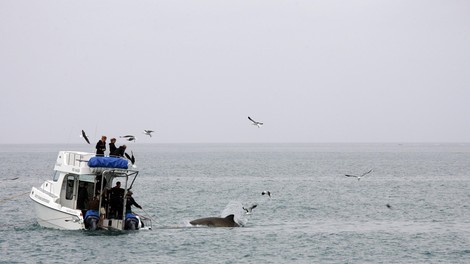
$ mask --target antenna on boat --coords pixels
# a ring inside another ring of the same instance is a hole
[[[94,135],[95,138],[99,138],[97,136],[97,126],[99,125],[95,124],[95,128]]]
[[[135,176],[130,185],[128,188],[129,190],[132,189],[133,184],[136,179],[137,175],[138,175],[138,171],[134,171],[135,175]]]

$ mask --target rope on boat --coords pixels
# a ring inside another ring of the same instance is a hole
[[[1,199],[0,198],[0,202],[11,200],[18,197],[31,193],[29,192],[30,191],[14,195]]]
[[[150,216],[144,209],[140,208],[146,215],[145,217],[150,219],[152,222],[156,222],[157,224],[157,221],[156,221],[151,217]]]

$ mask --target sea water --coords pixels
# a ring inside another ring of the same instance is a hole
[[[94,151],[89,145],[2,145],[0,152],[0,210],[2,214],[0,232],[0,263],[116,263],[120,262],[141,263],[470,263],[470,144],[167,144],[136,144],[127,147],[135,154],[137,168],[140,172],[133,186],[134,198],[143,208],[135,211],[154,220],[152,230],[118,232],[102,231],[67,231],[42,228],[36,222],[32,202],[28,195],[32,186],[40,186],[43,181],[52,177],[52,171],[58,151],[65,150]],[[195,218],[233,214],[244,227],[232,228],[191,227],[188,222]],[[344,174],[360,174],[370,169],[374,171],[362,179],[348,178]],[[257,204],[250,215],[245,214],[242,208]],[[261,195],[262,191],[271,191],[271,197]]]

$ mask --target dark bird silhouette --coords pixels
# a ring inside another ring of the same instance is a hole
[[[126,135],[124,136],[120,136],[120,138],[124,138],[128,141],[134,141],[135,143],[136,137],[132,135]]]
[[[129,154],[125,153],[124,153],[127,159],[130,160],[132,165],[134,165],[135,161],[135,158],[132,151],[131,152],[131,157]]]
[[[249,115],[248,118],[251,122],[252,120],[252,124],[257,126],[259,129],[263,124],[264,123],[260,122],[253,120]]]
[[[269,195],[267,196],[271,197],[271,195],[270,191],[264,191],[260,194],[265,195]]]
[[[151,137],[152,137],[151,133],[155,132],[152,130],[144,130],[144,132],[143,133]]]
[[[90,142],[84,130],[82,130],[81,138],[82,136],[89,145],[90,143]]]

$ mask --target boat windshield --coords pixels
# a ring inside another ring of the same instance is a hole
[[[95,181],[95,179],[96,175],[92,174],[83,174],[79,176],[79,180],[83,182],[87,182],[94,183]]]

